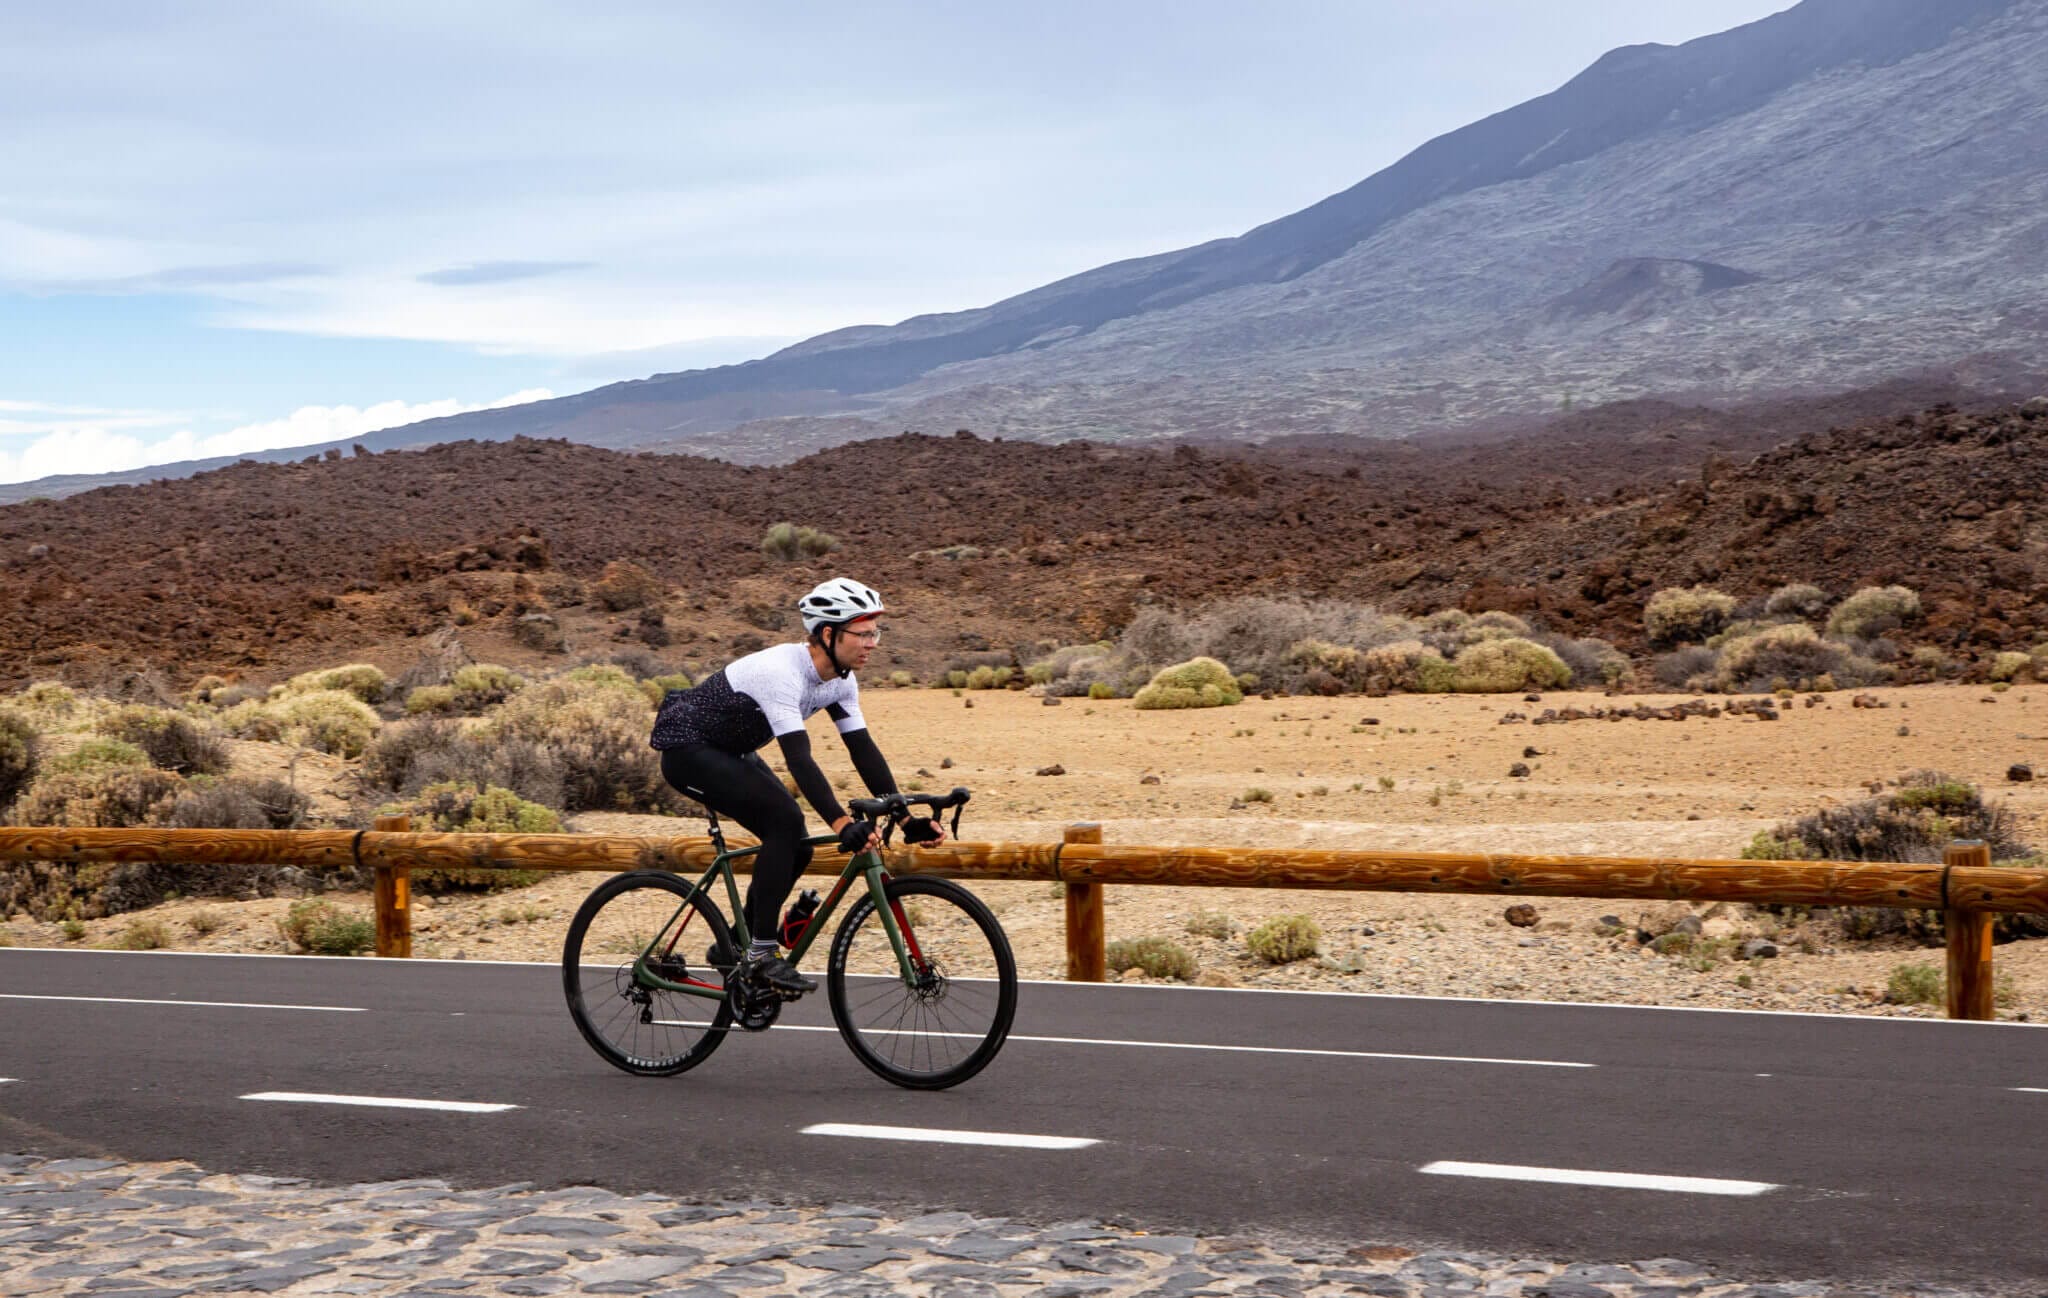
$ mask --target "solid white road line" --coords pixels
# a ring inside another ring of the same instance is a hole
[[[367,1012],[365,1007],[327,1006],[319,1005],[188,1001],[184,1000],[18,994],[0,994],[0,999],[176,1006],[191,1007],[267,1009],[336,1012]]]
[[[973,1131],[934,1129],[838,1123],[820,1123],[802,1129],[802,1134],[933,1143],[1057,1150],[1080,1149],[1100,1143],[1097,1139]]]
[[[2013,1087],[2014,1091],[2029,1093],[2048,1093],[2048,1087]]]
[[[1565,1068],[1594,1068],[1599,1065],[1582,1062],[1320,1049],[1043,1036],[1013,1034],[1006,1039],[1011,1042],[1023,1042],[1285,1055],[1432,1062],[1473,1063]],[[978,1040],[982,1033],[920,1032],[910,1029],[874,1029],[872,1035],[901,1034]],[[777,1024],[774,1031],[838,1032],[834,1026]],[[709,1021],[657,1020],[660,1025],[709,1028]]]
[[[1437,1161],[1419,1168],[1422,1173],[1562,1184],[1737,1196],[1755,1196],[1779,1187],[1773,1183],[1754,1181],[1612,1172],[1453,1161]]]
[[[494,1113],[516,1109],[521,1106],[510,1104],[451,1101],[288,1092],[260,1092],[239,1096],[242,1100],[311,1103],[383,1108],[397,1108],[472,1113]]]

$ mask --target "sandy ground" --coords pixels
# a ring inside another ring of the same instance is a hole
[[[1252,699],[1237,707],[1189,712],[1138,712],[1125,701],[1046,700],[1022,694],[871,689],[863,708],[904,787],[973,788],[963,839],[1054,842],[1067,823],[1100,822],[1107,842],[1734,857],[1756,832],[1783,820],[1868,795],[1868,784],[1929,767],[1975,782],[2019,814],[2030,842],[2048,846],[2048,686],[1997,693],[1971,686],[1869,691],[1886,707],[1852,708],[1848,692],[1786,707],[1782,720],[1578,721],[1558,725],[1500,724],[1506,713],[1679,700],[1553,694],[1532,705],[1513,695]],[[1842,942],[1825,916],[1794,924],[1738,908],[1539,898],[1535,928],[1509,927],[1502,915],[1511,898],[1132,887],[1107,889],[1109,938],[1169,937],[1199,960],[1198,982],[1358,991],[1904,1014],[1938,1011],[1883,1003],[1886,980],[1904,962],[1942,963],[1939,949]],[[415,955],[448,958],[553,960],[570,913],[598,876],[563,874],[530,888],[490,895],[419,899]],[[175,949],[285,951],[276,926],[290,899],[174,901],[147,913],[89,922],[80,940],[18,916],[0,930],[15,946],[102,945],[152,918]],[[1002,918],[1026,977],[1062,976],[1064,905],[1058,884],[976,885]],[[1772,938],[1782,954],[1767,960],[1689,960],[1653,954],[1600,920],[1664,927],[1690,908],[1710,936]],[[1997,948],[2003,1018],[2048,1018],[2048,940]],[[1244,934],[1265,918],[1308,913],[1323,932],[1319,956],[1284,966],[1263,965],[1246,951]],[[600,832],[677,833],[679,821],[586,813],[573,827]],[[850,771],[821,721],[816,741],[830,772]],[[320,767],[322,803],[333,809],[347,775]],[[2044,773],[2039,783],[2008,783],[2007,768],[2025,761]],[[1210,928],[1229,937],[1191,934],[1197,916]],[[338,895],[340,905],[368,907],[363,895]],[[275,758],[249,752],[250,767]]]

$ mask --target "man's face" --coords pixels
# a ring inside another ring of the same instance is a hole
[[[864,667],[879,641],[881,634],[879,617],[864,617],[844,625],[838,630],[835,640],[836,655],[840,663],[849,671],[857,672]]]

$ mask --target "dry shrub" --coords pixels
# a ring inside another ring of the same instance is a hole
[[[1705,640],[1720,630],[1734,612],[1737,603],[1732,597],[1704,585],[1696,585],[1690,588],[1667,588],[1654,593],[1644,607],[1644,629],[1653,644],[1668,646]]]
[[[1630,682],[1634,669],[1628,657],[1606,641],[1591,637],[1580,638],[1537,632],[1528,638],[1555,653],[1571,672],[1570,686],[1577,688],[1618,688]]]
[[[94,728],[100,733],[134,745],[144,753],[151,765],[183,775],[212,775],[224,772],[231,762],[226,744],[209,729],[203,729],[182,713],[135,704],[121,706],[99,719]]]
[[[1191,613],[1177,613],[1154,607],[1140,611],[1118,642],[1117,652],[1124,664],[1151,671],[1168,664],[1206,656],[1227,664],[1234,670],[1291,687],[1305,669],[1288,664],[1290,651],[1307,640],[1362,650],[1416,636],[1416,624],[1367,604],[1335,600],[1306,601],[1248,595],[1220,602]]]
[[[359,955],[373,946],[375,941],[375,922],[358,911],[344,910],[325,900],[309,899],[293,903],[284,919],[278,922],[280,933],[300,951],[318,954],[350,956]]]
[[[288,829],[300,827],[311,810],[311,799],[282,780],[217,779],[202,777],[189,781],[179,795],[165,822],[169,828]]]
[[[517,737],[472,733],[457,722],[441,718],[424,718],[388,727],[365,752],[362,774],[374,786],[408,797],[434,784],[461,783],[508,788],[523,799],[549,807],[562,806],[563,783],[561,762],[545,743]]]
[[[1917,594],[1905,585],[1860,588],[1843,600],[1828,617],[1827,630],[1828,635],[1864,639],[1876,638],[1918,619],[1922,609]]]
[[[1675,690],[1703,689],[1715,685],[1715,672],[1721,656],[1715,651],[1700,645],[1689,645],[1658,656],[1652,661],[1651,674],[1656,683]]]
[[[1108,942],[1105,949],[1106,968],[1119,973],[1136,967],[1148,977],[1186,981],[1193,978],[1198,968],[1196,959],[1186,948],[1164,937],[1144,937],[1135,939],[1119,939]]]
[[[1831,676],[1838,687],[1874,684],[1890,678],[1890,672],[1883,665],[1854,654],[1849,647],[1821,637],[1803,621],[1775,626],[1726,642],[1719,651],[1715,680],[1721,689],[1733,691],[1766,691],[1784,685],[1809,684],[1822,675]]]
[[[1959,838],[1985,841],[1998,864],[2033,865],[2030,847],[2018,838],[2019,823],[2005,805],[1987,805],[1978,786],[1934,770],[1920,770],[1903,775],[1891,792],[1842,806],[1826,808],[1758,835],[1743,852],[1745,858],[1913,862],[1942,862],[1946,845]],[[1927,944],[1939,943],[1942,932],[1941,912],[1872,907],[1842,908],[1838,921],[1845,937],[1856,939],[1902,935]],[[1994,935],[2001,939],[2048,935],[2048,917],[2000,914],[1994,922]]]
[[[1306,914],[1290,914],[1269,919],[1253,930],[1246,938],[1247,948],[1254,957],[1268,964],[1285,964],[1309,958],[1318,953],[1321,934],[1316,922]]]
[[[1213,658],[1200,657],[1160,670],[1148,684],[1138,691],[1133,702],[1137,709],[1165,709],[1198,708],[1234,705],[1241,702],[1243,697],[1229,668]]]
[[[613,561],[606,564],[598,581],[590,586],[589,593],[608,610],[616,612],[639,608],[657,603],[666,595],[665,587],[655,575],[640,565],[627,561]]]
[[[1456,689],[1462,692],[1518,692],[1535,689],[1559,688],[1570,682],[1572,673],[1560,657],[1549,649],[1523,638],[1483,639],[1462,650],[1451,665]]]
[[[1778,588],[1765,600],[1764,613],[1773,616],[1788,616],[1806,619],[1816,618],[1827,610],[1826,594],[1817,586],[1807,583],[1791,583]]]
[[[764,556],[785,561],[821,556],[840,549],[840,541],[834,535],[806,526],[800,526],[787,522],[779,522],[769,526],[758,548]]]
[[[584,679],[558,678],[530,685],[486,719],[477,735],[487,741],[522,740],[551,751],[558,765],[562,782],[561,808],[566,811],[593,810],[646,811],[679,814],[693,807],[663,780],[647,743],[654,713],[632,678],[619,671],[624,686],[600,676],[604,669],[583,668]]]
[[[33,683],[16,694],[11,701],[12,709],[25,717],[40,730],[45,732],[67,729],[76,724],[82,712],[87,710],[87,705],[74,690],[60,682],[48,681]]]
[[[4,811],[35,778],[38,771],[40,751],[40,738],[38,730],[26,716],[11,708],[0,708],[0,813]]]
[[[175,775],[140,764],[67,772],[45,772],[17,800],[11,818],[15,824],[83,828],[122,828],[163,825],[185,782]]]
[[[404,710],[409,717],[438,713],[452,713],[456,711],[456,691],[452,685],[423,685],[411,690],[405,697]]]
[[[1437,651],[1418,640],[1409,639],[1378,646],[1366,651],[1361,668],[1364,688],[1375,691],[1448,692],[1455,686],[1455,669]]]
[[[151,764],[146,753],[137,745],[118,739],[98,737],[88,739],[65,751],[53,753],[43,764],[44,774],[68,774],[95,773],[125,767],[147,767]]]

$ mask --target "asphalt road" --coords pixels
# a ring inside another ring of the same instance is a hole
[[[1246,991],[1026,984],[1009,1046],[978,1079],[941,1094],[900,1091],[865,1071],[833,1033],[822,994],[794,1006],[771,1032],[735,1037],[698,1070],[670,1079],[637,1079],[608,1068],[575,1034],[552,966],[0,949],[0,1118],[0,1149],[157,1160],[341,1182],[436,1176],[464,1185],[596,1183],[624,1193],[769,1197],[945,1207],[1052,1220],[1086,1217],[1171,1229],[1446,1246],[1592,1261],[1679,1257],[1757,1276],[2040,1282],[2048,1266],[2048,1034],[2037,1026]],[[805,1134],[824,1122],[1093,1140],[1078,1148],[1013,1148]],[[267,1091],[518,1106],[491,1113],[246,1100]],[[1668,1187],[1558,1183],[1582,1173],[1687,1178]]]

